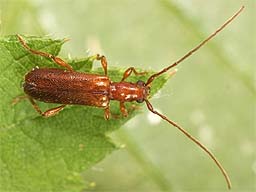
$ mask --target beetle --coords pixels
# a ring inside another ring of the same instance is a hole
[[[154,74],[149,77],[146,82],[140,80],[134,83],[125,81],[133,72],[136,75],[144,75],[146,72],[137,72],[134,67],[130,67],[124,72],[123,77],[120,82],[114,82],[107,76],[107,61],[105,56],[96,55],[96,59],[100,61],[105,75],[83,73],[74,71],[70,65],[60,58],[53,55],[30,48],[25,41],[20,35],[17,35],[19,41],[24,48],[33,54],[52,59],[57,65],[65,68],[65,70],[56,68],[35,68],[25,75],[25,82],[23,85],[24,91],[26,95],[22,98],[27,98],[38,113],[45,117],[50,117],[55,115],[63,109],[67,105],[84,105],[97,107],[105,109],[104,115],[105,119],[110,119],[110,100],[116,100],[120,102],[120,110],[124,117],[128,115],[128,113],[124,103],[127,102],[137,101],[139,103],[145,102],[150,111],[180,130],[184,134],[206,152],[219,168],[226,180],[228,188],[231,189],[231,183],[228,175],[223,167],[210,150],[206,147],[179,125],[154,109],[148,99],[150,92],[151,83],[158,77],[176,66],[202,47],[205,44],[215,36],[237,17],[241,13],[245,6],[242,6],[238,11],[213,33],[182,57],[169,66]],[[36,100],[48,103],[57,103],[62,105],[42,112],[34,100]]]

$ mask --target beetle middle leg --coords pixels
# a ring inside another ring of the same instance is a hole
[[[18,96],[13,99],[11,104],[14,105],[15,105],[21,101],[29,98],[28,97],[27,95],[20,95],[22,96]]]
[[[44,112],[43,113],[39,107],[31,97],[27,96],[27,100],[28,98],[31,103],[33,107],[38,113],[44,117],[49,117],[53,116],[57,114],[62,110],[63,110],[66,105],[62,105],[54,108],[48,109],[48,110]]]
[[[74,71],[73,70],[72,66],[71,66],[60,58],[45,52],[40,52],[42,51],[35,50],[29,47],[25,41],[21,36],[17,34],[17,36],[20,42],[24,48],[25,48],[32,53],[38,55],[52,59],[57,65],[64,67],[68,70],[70,71]]]
[[[128,113],[126,108],[124,104],[124,102],[120,102],[120,110],[123,116],[126,117],[128,116]]]
[[[121,81],[122,82],[123,81],[130,76],[132,72],[137,76],[142,75],[144,75],[148,73],[146,72],[137,72],[134,67],[131,67],[129,68],[124,72],[123,77]]]
[[[109,105],[105,108],[104,113],[104,118],[107,120],[109,120],[110,114],[110,110]]]

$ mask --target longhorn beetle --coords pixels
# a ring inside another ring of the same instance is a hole
[[[107,59],[103,56],[97,55],[95,59],[100,60],[104,71],[104,75],[83,73],[74,71],[71,66],[60,58],[50,54],[36,50],[31,49],[26,43],[20,35],[16,35],[23,47],[33,54],[52,59],[56,64],[65,68],[66,69],[48,68],[36,68],[29,72],[25,76],[25,82],[23,85],[26,96],[21,97],[16,99],[15,103],[21,99],[25,98],[29,100],[36,111],[41,115],[45,117],[49,117],[55,115],[63,109],[67,105],[73,104],[99,107],[105,110],[104,117],[109,120],[110,114],[110,100],[116,100],[120,102],[120,110],[124,117],[128,115],[124,103],[127,102],[137,101],[139,103],[146,102],[147,107],[150,111],[180,130],[184,134],[206,152],[219,168],[226,180],[228,188],[231,189],[231,183],[228,175],[220,163],[209,149],[208,149],[179,125],[154,109],[148,99],[151,83],[159,76],[176,66],[198,50],[222,30],[240,14],[244,8],[243,5],[239,10],[212,34],[174,63],[158,72],[150,76],[146,82],[140,80],[135,83],[124,81],[133,73],[136,75],[141,75],[146,74],[137,72],[134,67],[130,67],[124,72],[123,77],[120,82],[112,82],[107,75]],[[48,103],[57,103],[63,105],[42,112],[33,99]]]

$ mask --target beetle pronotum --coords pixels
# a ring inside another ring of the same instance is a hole
[[[101,61],[102,66],[104,70],[104,75],[83,73],[74,71],[72,67],[60,58],[47,53],[31,49],[19,34],[17,36],[22,46],[30,52],[34,54],[52,59],[56,64],[65,68],[66,70],[54,68],[36,68],[26,74],[25,78],[24,89],[26,96],[18,98],[15,102],[23,98],[27,98],[32,104],[35,110],[44,117],[49,117],[55,115],[63,109],[67,105],[72,104],[94,106],[104,108],[105,112],[105,118],[109,120],[110,114],[110,100],[116,100],[120,102],[120,110],[124,117],[128,115],[128,114],[124,104],[126,102],[136,101],[140,103],[145,101],[148,109],[153,113],[159,116],[164,120],[180,130],[184,134],[206,152],[219,168],[225,178],[229,189],[231,188],[231,183],[228,175],[220,163],[213,154],[202,144],[179,125],[154,109],[148,99],[151,83],[159,76],[176,66],[202,47],[205,44],[222,30],[244,10],[244,5],[239,10],[220,27],[198,45],[172,64],[159,72],[150,76],[146,82],[140,81],[140,80],[135,83],[129,82],[125,82],[126,78],[130,76],[132,72],[136,75],[141,75],[146,74],[137,72],[133,67],[128,68],[124,73],[120,82],[112,82],[107,75],[107,62],[105,57],[97,55],[96,59]],[[50,103],[56,103],[63,104],[58,107],[42,112],[34,100]]]

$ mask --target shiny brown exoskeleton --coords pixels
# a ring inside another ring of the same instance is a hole
[[[36,111],[43,116],[48,117],[55,115],[63,109],[67,105],[71,104],[92,106],[97,107],[104,108],[105,112],[105,118],[109,120],[110,114],[110,100],[116,100],[120,102],[120,107],[121,113],[126,117],[128,114],[124,104],[126,102],[136,101],[140,103],[145,101],[149,110],[177,128],[190,139],[194,142],[209,155],[219,168],[227,181],[228,188],[231,188],[231,182],[226,172],[214,155],[202,144],[180,126],[155,110],[148,100],[148,98],[150,91],[150,86],[154,79],[176,66],[195,52],[218,33],[236,17],[240,14],[244,7],[241,7],[238,11],[219,28],[197,46],[171,65],[157,73],[150,76],[146,82],[140,81],[134,83],[132,82],[125,82],[126,78],[130,76],[132,72],[136,75],[142,75],[145,73],[139,73],[132,67],[129,68],[124,72],[123,77],[120,82],[112,82],[107,75],[107,62],[105,57],[97,55],[95,59],[100,60],[105,73],[104,75],[83,73],[74,71],[71,66],[61,59],[50,54],[31,49],[22,38],[20,35],[17,36],[23,47],[32,53],[38,55],[52,59],[56,64],[65,68],[66,69],[48,68],[36,68],[26,74],[25,78],[24,89],[26,96],[18,98],[15,102],[23,98],[29,99]],[[43,102],[63,104],[58,107],[42,112],[34,100],[35,99]]]
[[[109,105],[111,100],[116,100],[120,101],[120,109],[123,115],[128,116],[127,111],[125,108],[124,102],[136,101],[141,102],[149,93],[149,88],[145,86],[143,82],[138,80],[137,84],[123,81],[133,72],[137,75],[141,75],[145,73],[139,73],[133,68],[128,68],[124,74],[123,80],[120,82],[112,82],[107,75],[107,63],[105,57],[96,55],[96,58],[101,60],[105,73],[105,75],[83,73],[79,72],[73,71],[71,66],[67,67],[67,70],[65,70],[54,68],[35,68],[25,76],[24,91],[36,110],[44,117],[49,117],[55,115],[68,104],[77,105],[84,105],[105,108],[105,118],[109,119],[110,114]],[[56,108],[50,109],[45,112],[42,112],[33,100],[34,99],[48,103],[55,103],[64,104]],[[47,54],[29,48],[20,36],[18,36],[23,45],[35,54]],[[59,58],[50,55],[49,57],[54,57],[54,61],[62,67],[64,62]]]
[[[127,112],[124,105],[124,102],[133,101],[135,100],[139,102],[143,100],[148,94],[149,89],[140,81],[136,83],[131,83],[123,81],[118,83],[110,81],[109,77],[107,75],[87,74],[70,70],[65,70],[54,68],[36,68],[25,75],[24,91],[32,102],[37,111],[42,115],[46,117],[52,116],[56,114],[68,104],[85,105],[104,108],[105,110],[105,118],[108,119],[110,114],[109,107],[110,100],[116,100],[120,101],[120,108],[123,115],[127,117]],[[44,112],[40,112],[33,99],[49,103],[55,103],[64,104],[64,105]],[[136,75],[145,73],[137,73],[133,68],[129,68],[125,74],[125,76],[132,71],[136,72]],[[102,62],[106,62],[104,56],[100,58],[105,60]]]

